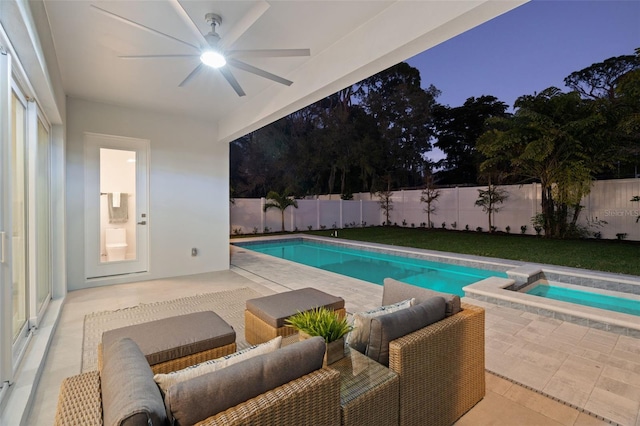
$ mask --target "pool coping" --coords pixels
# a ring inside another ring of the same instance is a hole
[[[507,278],[491,277],[463,288],[467,298],[486,302],[501,306],[515,309],[580,325],[636,338],[640,338],[640,322],[637,316],[555,300],[508,289],[514,285],[514,280]]]

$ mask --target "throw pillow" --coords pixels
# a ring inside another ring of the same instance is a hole
[[[372,319],[369,342],[366,348],[366,355],[383,365],[388,367],[389,363],[389,343],[394,340],[432,324],[445,318],[446,304],[444,298],[437,296],[404,310],[383,315]]]
[[[408,308],[413,305],[415,299],[409,299],[396,303],[380,307],[366,312],[354,313],[353,318],[353,325],[354,329],[347,335],[346,342],[349,346],[349,347],[358,351],[364,353],[369,340],[370,328],[371,319],[385,314]]]
[[[165,395],[168,388],[176,383],[182,382],[211,372],[216,371],[244,360],[263,354],[273,352],[281,347],[282,337],[279,336],[269,341],[258,345],[253,346],[223,357],[203,362],[174,372],[163,374],[156,374],[153,378]]]
[[[161,394],[153,380],[153,373],[145,357],[135,342],[128,338],[124,338],[111,343],[103,348],[103,367],[101,373],[101,392],[104,424],[121,426],[145,424],[161,425],[167,423],[167,415]]]

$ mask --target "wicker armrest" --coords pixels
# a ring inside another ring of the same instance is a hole
[[[389,368],[397,373],[400,379],[400,425],[451,425],[485,396],[484,309],[463,303],[461,312],[389,343],[390,361]]]
[[[340,374],[335,370],[323,368],[263,394],[198,423],[199,426],[232,425],[249,425],[259,426],[263,425],[284,426],[315,425],[340,425]]]
[[[92,371],[64,379],[61,385],[54,424],[57,426],[76,425],[80,426],[89,425],[102,425],[102,405],[100,387],[100,377],[98,371]]]

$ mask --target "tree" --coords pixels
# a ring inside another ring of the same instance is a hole
[[[486,190],[478,189],[479,196],[474,205],[481,207],[484,212],[488,214],[489,231],[491,234],[494,230],[493,221],[493,216],[502,208],[498,206],[508,199],[508,193],[503,189],[489,182],[488,186]]]
[[[482,96],[478,98],[472,97],[468,98],[462,106],[452,108],[437,104],[433,110],[436,142],[434,144],[446,154],[446,158],[438,164],[444,169],[438,173],[439,182],[451,184],[477,183],[479,166],[483,159],[476,149],[476,143],[479,136],[487,130],[485,123],[487,119],[494,117],[509,117],[507,110],[508,106],[493,96]]]
[[[376,195],[379,199],[379,204],[385,215],[385,221],[384,225],[391,225],[390,218],[390,213],[393,209],[393,201],[392,199],[393,193],[390,189],[391,179],[388,175],[386,178],[387,182],[387,190],[382,190],[377,192]]]
[[[423,174],[428,164],[425,155],[431,148],[432,126],[431,110],[439,93],[435,87],[431,86],[427,89],[422,89],[419,70],[402,62],[361,82],[356,93],[358,103],[362,105],[366,113],[372,118],[379,133],[380,150],[376,167],[378,176],[390,177],[396,186],[417,186],[423,181]]]
[[[264,206],[264,212],[271,208],[278,208],[281,212],[281,229],[283,233],[285,231],[284,218],[284,214],[286,209],[291,206],[298,208],[297,201],[292,197],[286,195],[282,195],[274,191],[270,191],[267,195],[267,201]]]
[[[427,207],[423,209],[427,214],[427,226],[432,229],[433,225],[430,216],[430,215],[436,211],[436,206],[433,204],[438,201],[438,199],[441,194],[439,190],[435,188],[434,183],[433,177],[430,173],[426,180],[426,187],[422,190],[421,195],[420,202],[426,203]]]
[[[633,70],[640,69],[640,56],[636,55],[621,55],[623,56],[613,57],[592,65],[579,71],[574,72],[567,76],[564,81],[566,86],[576,91],[582,96],[589,99],[609,99],[611,100],[616,98],[616,87],[622,76]]]
[[[588,193],[593,175],[611,164],[612,148],[601,127],[607,121],[593,102],[583,100],[577,92],[563,93],[559,89],[551,87],[536,95],[530,95],[519,97],[515,104],[518,109],[512,118],[489,119],[491,129],[479,138],[477,148],[487,158],[481,165],[481,170],[502,170],[525,181],[531,180],[540,181],[542,188],[542,208],[545,236],[565,237],[574,230],[581,209],[580,200]]]

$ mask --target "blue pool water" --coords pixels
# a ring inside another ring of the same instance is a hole
[[[421,287],[464,296],[463,287],[491,276],[507,277],[506,273],[405,257],[348,248],[302,240],[285,240],[283,241],[240,243],[233,243],[238,246],[284,259],[344,275],[377,284],[382,285],[384,278],[389,277]]]
[[[561,301],[573,303],[612,311],[640,316],[640,301],[607,295],[603,294],[563,287],[544,284],[540,284],[525,292],[528,294],[549,298]]]

